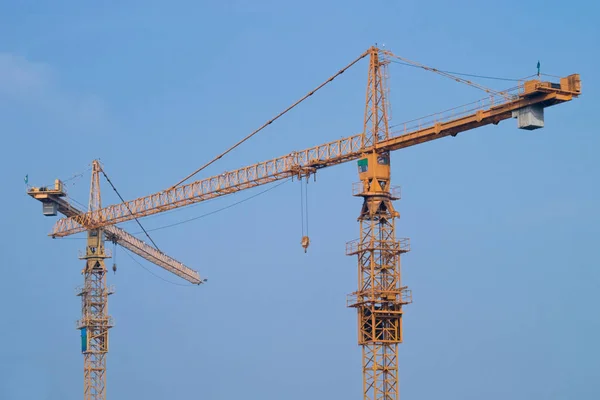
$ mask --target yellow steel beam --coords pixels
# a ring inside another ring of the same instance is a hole
[[[204,282],[200,277],[199,273],[153,247],[116,226],[108,226],[104,228],[105,234],[108,240],[115,242],[139,256],[193,284],[200,284]],[[41,201],[50,201],[57,204],[59,212],[68,217],[76,217],[85,213],[80,210],[65,200],[60,197],[61,191],[45,190],[40,190],[40,188],[33,188],[27,192],[34,198]]]
[[[357,159],[363,154],[373,151],[396,150],[448,136],[489,124],[495,124],[512,117],[513,112],[529,106],[547,107],[569,101],[581,94],[579,74],[575,74],[561,79],[559,83],[534,80],[527,81],[517,87],[513,96],[508,98],[493,96],[464,111],[457,108],[445,113],[435,114],[411,124],[405,124],[403,129],[390,133],[390,137],[376,143],[366,142],[364,134],[358,134],[232,171],[225,172],[219,175],[193,182],[123,203],[113,205],[97,210],[61,219],[56,222],[50,235],[54,237],[63,237],[90,229],[99,228],[181,207],[222,196],[296,175],[306,175],[312,173],[318,169]]]

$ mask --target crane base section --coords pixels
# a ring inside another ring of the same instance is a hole
[[[532,105],[513,111],[512,116],[517,119],[518,129],[532,130],[538,129],[544,127],[544,108],[539,105]]]

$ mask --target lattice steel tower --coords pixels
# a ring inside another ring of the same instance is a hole
[[[399,198],[399,189],[390,187],[390,152],[377,150],[376,146],[379,141],[388,139],[388,106],[386,99],[387,62],[379,53],[378,48],[371,49],[363,139],[366,146],[375,146],[374,151],[363,155],[358,161],[360,183],[354,184],[353,195],[363,197],[363,204],[358,220],[360,224],[360,238],[347,244],[346,254],[358,256],[358,290],[350,295],[348,305],[358,310],[358,342],[362,346],[363,362],[363,398],[371,400],[399,400],[398,367],[398,343],[402,343],[402,306],[411,302],[411,292],[401,284],[400,254],[409,251],[409,239],[395,240],[395,220],[399,215],[391,202]]]
[[[84,286],[77,291],[82,300],[82,318],[78,321],[77,328],[81,330],[82,350],[84,357],[84,400],[106,400],[106,355],[109,348],[108,331],[113,326],[112,319],[108,314],[108,297],[114,291],[106,285],[106,271],[105,259],[111,257],[105,248],[104,233],[102,229],[87,230],[87,245],[84,253],[80,258],[85,260],[85,266],[82,272],[84,276]],[[100,165],[98,161],[94,160],[92,166],[92,174],[90,190],[89,211],[101,209],[101,200],[99,179]]]

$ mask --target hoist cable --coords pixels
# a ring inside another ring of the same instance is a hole
[[[300,189],[301,195],[300,194],[301,204],[301,220],[302,232],[302,236],[304,236],[304,200],[302,176],[299,180],[300,185]]]
[[[309,223],[308,210],[308,181],[309,177],[307,175],[306,180],[305,199],[304,203],[306,208],[306,236],[309,236],[309,231],[308,227]]]

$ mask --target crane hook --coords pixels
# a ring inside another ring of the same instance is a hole
[[[301,244],[304,249],[305,254],[309,245],[310,241],[308,234],[308,216],[307,193],[308,189],[307,186],[305,191],[304,188],[304,184],[301,178],[300,182],[301,192],[301,206],[302,228],[302,235]],[[306,175],[306,186],[309,180],[309,175]],[[305,229],[305,224],[306,226],[306,232]]]
[[[301,242],[302,247],[304,248],[304,251],[306,254],[307,250],[307,249],[310,243],[310,240],[308,236],[303,236]]]

